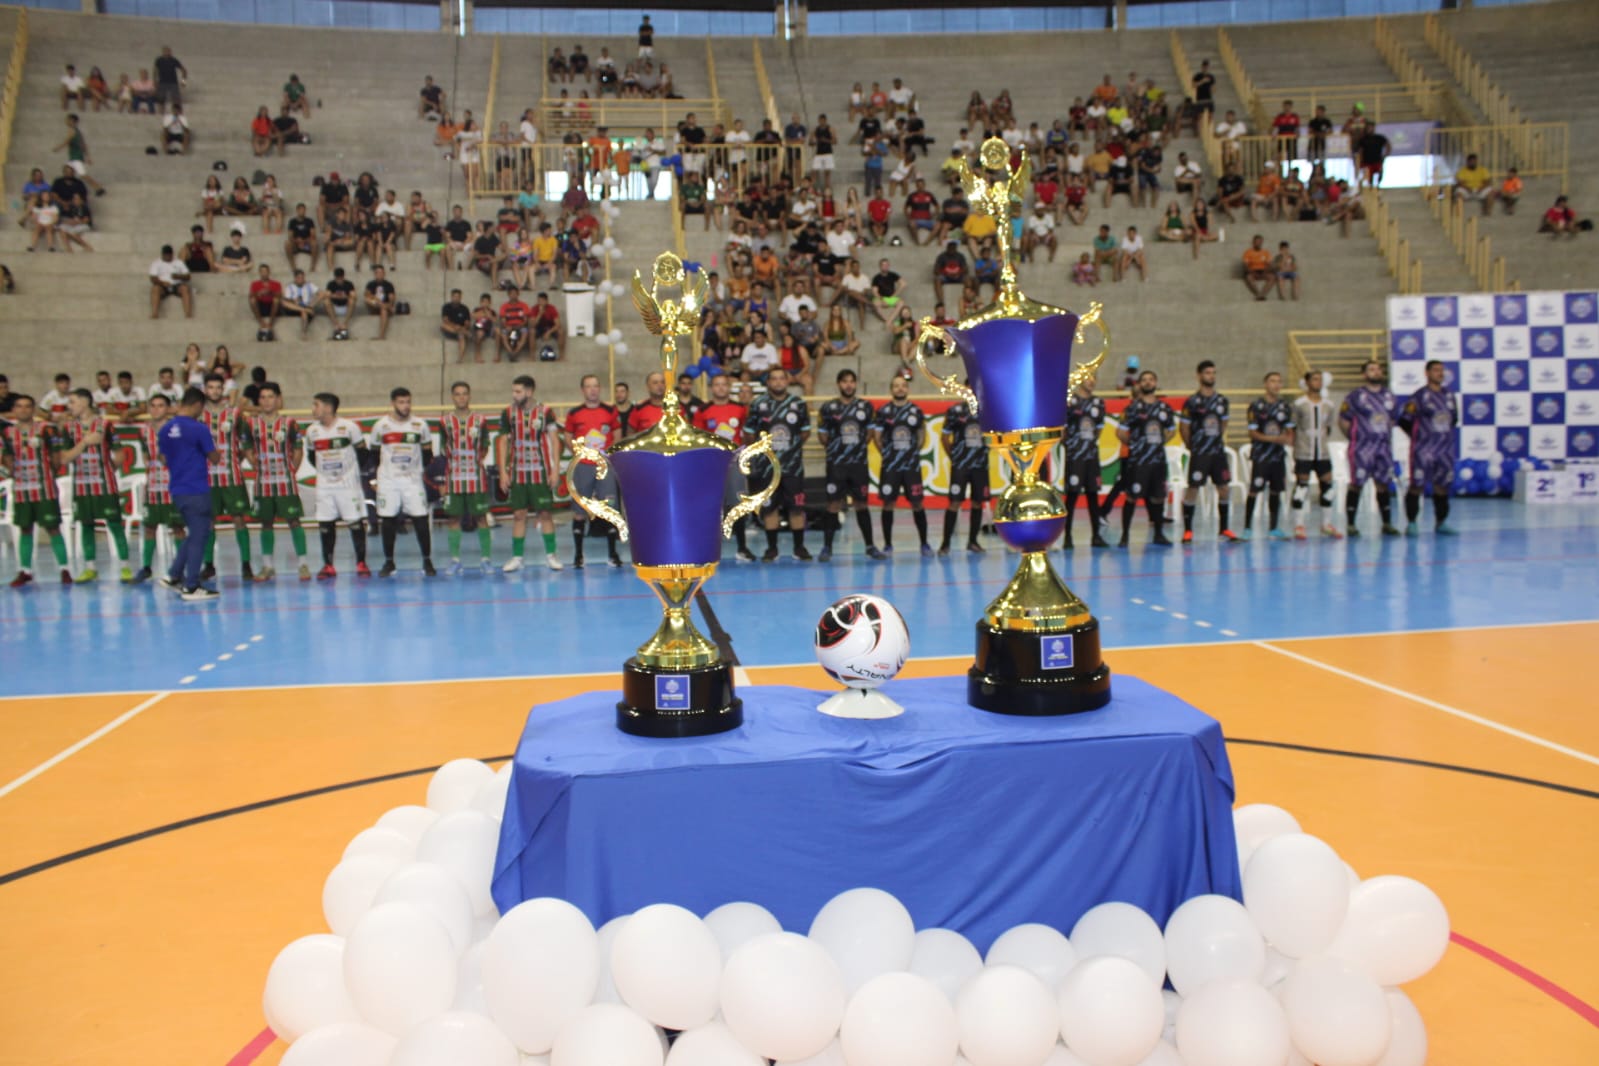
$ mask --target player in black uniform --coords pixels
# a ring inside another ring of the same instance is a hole
[[[847,505],[852,505],[869,557],[877,558],[882,554],[875,544],[869,509],[870,475],[867,460],[867,451],[874,408],[869,400],[857,396],[858,379],[855,370],[843,369],[838,372],[836,379],[839,396],[823,404],[818,411],[818,431],[826,452],[827,503],[829,512],[837,517]],[[835,518],[824,527],[824,547],[818,559],[822,562],[829,562],[839,521]]]
[[[1135,399],[1124,409],[1117,436],[1128,445],[1129,453],[1124,462],[1125,473],[1120,480],[1125,486],[1126,502],[1123,509],[1120,547],[1128,547],[1131,527],[1138,500],[1144,501],[1153,532],[1152,544],[1169,546],[1171,542],[1161,529],[1167,486],[1167,463],[1165,447],[1177,425],[1177,419],[1171,408],[1158,398],[1158,378],[1154,372],[1146,370],[1139,376]]]
[[[977,418],[963,401],[952,406],[945,413],[941,438],[944,447],[950,458],[949,492],[939,555],[948,555],[962,502],[970,495],[967,550],[974,553],[985,552],[978,540],[984,507],[990,497],[989,462],[987,448]]]
[[[1090,378],[1082,382],[1068,399],[1066,434],[1064,442],[1066,453],[1066,474],[1065,497],[1067,520],[1064,547],[1069,550],[1073,547],[1071,528],[1079,496],[1086,495],[1092,535],[1092,547],[1109,547],[1100,530],[1101,513],[1099,497],[1100,481],[1099,440],[1106,417],[1104,401],[1094,395],[1094,381]]]
[[[1212,360],[1202,360],[1196,369],[1200,388],[1186,401],[1179,423],[1181,436],[1190,453],[1187,484],[1183,499],[1183,543],[1188,544],[1193,542],[1192,526],[1199,489],[1208,481],[1215,485],[1218,496],[1219,537],[1231,541],[1240,539],[1230,528],[1229,490],[1231,475],[1224,444],[1225,427],[1229,416],[1229,401],[1215,389],[1216,369]]]
[[[891,401],[877,410],[873,425],[873,440],[880,454],[879,489],[883,504],[880,520],[885,554],[892,552],[892,530],[894,511],[900,495],[906,495],[911,508],[923,555],[932,555],[932,549],[928,542],[928,525],[924,508],[924,489],[921,471],[921,453],[926,440],[927,415],[908,399],[910,379],[908,370],[896,373],[890,383]]]
[[[1282,494],[1286,486],[1286,450],[1293,445],[1295,426],[1292,405],[1281,396],[1282,375],[1271,371],[1264,378],[1264,396],[1252,402],[1248,410],[1248,426],[1251,442],[1251,472],[1242,539],[1250,540],[1257,497],[1263,489],[1268,493],[1269,537],[1275,540],[1289,539],[1279,528]]]
[[[803,561],[813,558],[804,545],[805,507],[803,448],[811,429],[810,413],[802,397],[789,395],[789,374],[779,366],[767,374],[767,392],[750,406],[746,424],[746,436],[754,440],[763,432],[769,433],[781,472],[781,481],[763,515],[768,547],[761,560],[769,563],[779,558],[778,533],[780,514],[787,514],[793,541],[795,558]],[[763,456],[751,460],[750,492],[755,492],[765,487],[770,477],[770,466]]]

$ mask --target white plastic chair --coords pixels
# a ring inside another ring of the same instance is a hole
[[[8,478],[0,481],[0,526],[9,529],[9,539],[14,552],[18,550],[20,539],[20,532],[14,524],[12,507],[13,497],[13,480]]]
[[[1180,504],[1187,481],[1187,463],[1190,452],[1180,444],[1170,444],[1165,446],[1167,465],[1167,484],[1166,515],[1173,515]]]
[[[61,531],[66,548],[69,567],[75,568],[81,560],[81,541],[78,532],[79,526],[76,520],[73,506],[74,492],[72,474],[66,474],[57,478],[58,499],[61,518]]]

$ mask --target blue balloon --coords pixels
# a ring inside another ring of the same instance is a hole
[[[696,261],[686,261],[683,265],[686,273],[698,273],[701,269],[701,264]]]
[[[702,368],[698,364],[688,366],[684,372],[691,378],[698,378],[702,372]]]
[[[701,356],[697,363],[700,368],[707,371],[716,366],[715,360],[713,356],[707,354]]]
[[[726,372],[720,367],[716,366],[711,367],[705,371],[706,376],[712,378],[725,375]]]

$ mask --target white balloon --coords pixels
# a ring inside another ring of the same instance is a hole
[[[605,923],[597,932],[600,972],[593,1002],[622,1004],[622,998],[616,987],[611,970],[611,952],[616,938],[629,915],[620,915]]]
[[[841,1043],[835,1039],[817,1054],[803,1059],[787,1060],[778,1063],[777,1066],[848,1066],[844,1057]]]
[[[1060,982],[1077,962],[1076,954],[1066,936],[1048,925],[1028,923],[1010,928],[991,945],[985,959],[987,965],[1015,965],[1031,971],[1052,989],[1057,988]]]
[[[471,809],[489,815],[497,821],[502,820],[506,804],[510,781],[509,775],[496,773],[491,779],[483,783],[474,795],[470,805]]]
[[[972,1066],[1040,1066],[1057,1043],[1060,1027],[1059,1009],[1051,989],[1029,971],[1012,965],[985,968],[962,987],[955,1004],[961,1051]]]
[[[1322,387],[1325,393],[1329,392],[1333,389],[1334,375],[1329,371],[1322,372],[1323,378]]]
[[[1156,1047],[1154,1051],[1141,1062],[1138,1066],[1184,1066],[1183,1060],[1173,1045],[1163,1039]]]
[[[840,893],[823,906],[811,924],[808,935],[827,950],[838,963],[844,977],[846,992],[853,994],[872,978],[882,973],[904,970],[910,964],[915,938],[914,922],[906,908],[890,893],[874,888],[856,888]]]
[[[1282,954],[1268,944],[1266,951],[1266,964],[1260,979],[1260,983],[1269,990],[1287,978],[1295,966],[1295,961]]]
[[[682,1033],[677,1038],[666,1057],[666,1066],[767,1066],[767,1060],[740,1044],[724,1023],[713,1022]]]
[[[462,956],[459,964],[456,996],[452,1006],[454,1011],[467,1011],[489,1016],[489,1010],[483,991],[482,967],[487,948],[486,941],[479,941],[471,946]]]
[[[1090,1066],[1062,1044],[1057,1043],[1042,1066]]]
[[[608,291],[602,289],[595,292],[593,300],[595,307],[604,307],[608,303],[609,297]]]
[[[460,882],[444,867],[431,863],[412,863],[398,869],[379,890],[374,899],[374,905],[391,902],[410,903],[433,915],[447,929],[458,956],[473,944],[474,920],[472,902]]]
[[[1278,834],[1301,832],[1301,827],[1291,814],[1281,808],[1266,804],[1252,804],[1235,809],[1233,819],[1238,850],[1240,871],[1248,864],[1254,850],[1267,839]]]
[[[1220,978],[1239,978],[1254,982],[1259,980],[1265,968],[1265,942],[1243,906],[1235,900],[1219,895],[1202,895],[1187,900],[1174,911],[1165,928],[1167,968],[1171,983],[1178,993],[1186,997],[1207,982]]]
[[[1268,943],[1284,955],[1298,960],[1325,950],[1339,930],[1348,909],[1349,893],[1344,865],[1334,849],[1316,837],[1300,833],[1286,833],[1269,838],[1255,849],[1243,874],[1244,906]]]
[[[439,817],[439,813],[426,807],[414,805],[403,805],[390,810],[377,820],[375,827],[395,830],[414,840],[419,840],[425,832]]]
[[[494,770],[481,761],[470,759],[456,759],[442,765],[433,775],[429,782],[427,793],[427,807],[443,815],[468,809],[479,787],[493,776]]]
[[[455,997],[458,958],[448,931],[435,917],[410,903],[377,904],[358,921],[345,946],[343,968],[349,995],[363,1021],[399,1037],[414,1026],[449,1010]]]
[[[664,1058],[660,1041],[654,1027],[625,1006],[610,1004],[594,1004],[582,1008],[563,1026],[555,1039],[550,1058],[551,1066],[662,1066]]]
[[[729,956],[723,970],[720,994],[722,1017],[739,1042],[765,1057],[782,1061],[801,1060],[820,1053],[837,1034],[846,1006],[845,984],[839,966],[821,945],[797,934],[780,932],[758,936],[744,943]]]
[[[595,337],[596,342],[603,347],[610,347],[614,342],[608,333],[598,333]]]
[[[1174,990],[1163,988],[1161,992],[1163,1002],[1164,1020],[1162,1035],[1162,1040],[1175,1045],[1176,1019],[1182,1003],[1182,998]]]
[[[1164,984],[1166,967],[1164,938],[1161,929],[1149,915],[1137,906],[1123,902],[1107,902],[1092,908],[1079,919],[1068,937],[1078,961],[1099,956],[1115,956],[1131,960],[1139,965],[1157,988]]]
[[[1059,990],[1060,1034],[1069,1050],[1095,1066],[1135,1066],[1148,1056],[1161,1039],[1165,1021],[1165,1007],[1160,988],[1136,961],[1116,956],[1106,955],[1080,961],[1061,983]]]
[[[397,830],[374,827],[363,830],[354,837],[346,847],[341,860],[363,855],[374,855],[393,859],[403,864],[413,860],[416,848],[416,840]]]
[[[626,342],[619,342],[614,345],[614,350],[617,356],[625,356],[628,352],[628,346]]]
[[[932,981],[953,1003],[964,985],[983,968],[983,959],[976,949],[966,937],[952,930],[935,928],[918,931],[915,937],[909,971]]]
[[[332,933],[347,937],[361,916],[369,910],[378,891],[391,875],[402,865],[402,861],[392,856],[365,854],[340,862],[329,874],[323,885],[322,904],[324,917]]]
[[[608,253],[610,258],[613,260],[617,260],[621,258],[623,254],[621,248],[611,248]]]
[[[1391,987],[1405,984],[1428,973],[1441,960],[1448,946],[1450,929],[1448,913],[1438,896],[1426,885],[1406,877],[1388,875],[1368,879],[1351,891],[1348,913],[1343,924],[1326,953],[1354,964],[1380,985]]]
[[[1425,1025],[1419,1012],[1406,994],[1398,989],[1387,989],[1384,995],[1390,1010],[1392,1036],[1387,1050],[1375,1066],[1426,1066],[1428,1041]]]
[[[467,1012],[449,1012],[424,1022],[404,1035],[395,1050],[390,1066],[520,1066],[518,1050],[489,1019],[481,1015]]]
[[[623,337],[623,333],[621,329],[613,328],[608,335],[610,339],[613,343],[621,341]]]
[[[1285,983],[1282,998],[1294,1047],[1317,1066],[1370,1066],[1384,1054],[1391,1038],[1392,1020],[1389,1005],[1380,986],[1352,966],[1340,960],[1324,956],[1301,961]]]
[[[537,1054],[550,1051],[563,1027],[591,1002],[597,987],[600,964],[597,936],[587,917],[572,904],[554,898],[540,898],[521,903],[502,917],[489,938],[483,961],[483,987],[493,1020],[522,1051]]]
[[[1291,1047],[1287,1020],[1277,999],[1252,981],[1224,978],[1209,982],[1186,997],[1178,1014],[1176,1047],[1186,1066],[1285,1066]]]
[[[370,1026],[354,1022],[341,1022],[318,1027],[295,1040],[280,1059],[280,1066],[388,1066],[397,1042],[393,1036]],[[289,1039],[279,1032],[280,1038]]]
[[[291,1043],[313,1030],[339,1023],[356,1023],[360,1018],[346,991],[343,969],[344,940],[340,936],[317,934],[297,939],[281,950],[269,968],[263,996],[263,1012],[270,1028],[280,1039]]]
[[[954,1066],[960,1037],[955,1011],[943,993],[929,980],[906,972],[890,972],[874,977],[858,990],[846,1009],[839,1035],[848,1066]]]
[[[716,938],[722,952],[724,959],[744,943],[755,937],[781,931],[781,924],[767,909],[755,903],[739,901],[725,904],[711,911],[704,919],[705,924]]]
[[[717,1011],[723,957],[715,937],[698,916],[678,905],[658,904],[644,907],[632,915],[616,936],[611,952],[611,975],[624,1002],[653,1024],[675,1030],[688,1030],[709,1022]]]
[[[442,817],[426,832],[418,844],[416,860],[441,865],[460,881],[472,902],[475,917],[487,917],[495,912],[491,888],[500,827],[496,820],[478,811],[462,810]]]

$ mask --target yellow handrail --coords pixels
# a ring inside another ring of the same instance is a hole
[[[1201,112],[1198,122],[1198,133],[1207,161],[1213,172],[1219,173],[1223,168],[1221,145],[1215,134],[1213,116],[1210,112]],[[1180,86],[1188,86],[1192,84],[1193,71],[1185,50],[1176,31],[1171,31],[1169,40],[1172,62],[1177,72]]]
[[[1567,122],[1522,123],[1512,126],[1481,126],[1477,125],[1440,127],[1428,131],[1426,153],[1434,164],[1442,163],[1447,173],[1452,174],[1461,166],[1468,155],[1476,154],[1481,164],[1497,177],[1502,177],[1510,167],[1515,167],[1521,177],[1559,177],[1561,193],[1566,193],[1569,175],[1570,128]]]
[[[1356,373],[1365,362],[1372,360],[1383,361],[1387,346],[1386,330],[1377,329],[1345,330],[1292,330],[1287,333],[1288,365],[1296,380],[1287,383],[1291,386],[1299,384],[1307,371],[1316,370],[1333,372],[1335,380],[1340,376]]]
[[[479,190],[487,185],[484,176],[489,172],[492,161],[490,157],[490,138],[494,133],[493,119],[497,98],[497,88],[501,66],[502,36],[496,35],[493,40],[487,92],[483,118],[481,124],[482,138],[479,148],[479,163],[476,181],[470,183],[467,191],[469,208],[475,218],[475,201]]]
[[[711,96],[716,114],[720,114],[720,103],[722,96],[720,92],[711,38],[707,37],[705,43],[707,76]]]
[[[644,129],[672,130],[687,113],[695,113],[700,125],[708,129],[715,124],[729,122],[724,101],[717,97],[692,99],[657,97],[646,98],[551,99],[547,94],[538,105],[540,131],[563,132],[574,129],[584,132],[603,124],[612,133],[640,131]]]
[[[0,204],[5,203],[5,166],[9,159],[9,153],[28,44],[28,17],[26,9],[18,8],[16,29],[5,75],[3,96],[0,100]]]
[[[1463,261],[1468,273],[1479,291],[1492,292],[1506,291],[1507,263],[1503,256],[1493,257],[1491,237],[1478,235],[1479,224],[1476,216],[1466,217],[1465,202],[1454,199],[1452,187],[1441,186],[1424,189],[1433,216],[1440,224],[1454,249]],[[1511,281],[1509,291],[1519,291],[1519,282]]]
[[[1411,87],[1413,100],[1423,118],[1441,121],[1450,125],[1473,125],[1473,117],[1445,83],[1430,80],[1421,64],[1407,50],[1387,20],[1378,17],[1374,22],[1373,43],[1375,48],[1402,84]]]
[[[1233,84],[1236,92],[1251,122],[1258,128],[1264,126],[1267,120],[1262,107],[1260,97],[1245,71],[1230,38],[1225,29],[1218,29],[1218,52]]]
[[[775,129],[781,129],[783,124],[765,65],[762,51],[759,40],[752,40],[753,53],[753,63],[756,80],[766,118],[771,121]]]

